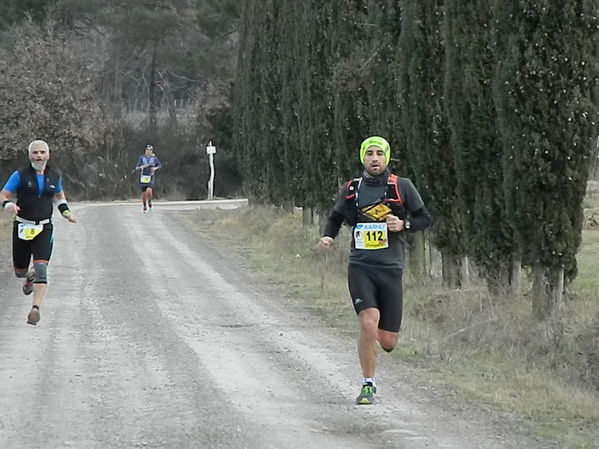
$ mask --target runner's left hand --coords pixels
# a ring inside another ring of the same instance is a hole
[[[67,214],[63,214],[63,217],[68,221],[71,223],[77,223],[77,218],[71,213]]]
[[[386,218],[386,223],[389,231],[394,232],[399,232],[403,230],[404,228],[404,221],[399,218],[399,217],[392,215],[388,215]]]

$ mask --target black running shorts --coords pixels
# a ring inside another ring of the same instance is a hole
[[[13,228],[13,263],[15,268],[21,270],[28,270],[32,257],[34,261],[49,261],[51,256],[53,245],[53,223],[48,223],[43,225],[43,231],[31,240],[23,240],[18,237],[18,224],[15,220]]]
[[[375,308],[379,310],[380,314],[379,328],[391,332],[399,332],[401,326],[403,301],[402,294],[402,268],[382,268],[353,264],[348,264],[348,285],[354,308],[357,314],[363,310],[370,308]]]

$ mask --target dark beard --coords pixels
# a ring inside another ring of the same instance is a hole
[[[373,175],[365,169],[363,173],[363,182],[368,185],[374,185],[372,186],[382,185],[386,184],[390,173],[389,169],[385,169],[385,171],[379,175]]]

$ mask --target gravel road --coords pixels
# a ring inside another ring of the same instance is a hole
[[[75,226],[57,218],[55,229],[55,249],[49,270],[50,288],[37,327],[25,324],[31,298],[22,296],[19,281],[12,276],[9,241],[0,245],[0,449],[58,448],[143,448],[354,449],[449,449],[548,448],[548,444],[524,435],[514,420],[499,418],[496,413],[449,403],[435,396],[435,388],[412,378],[396,359],[382,356],[378,372],[380,400],[375,406],[355,406],[353,402],[358,392],[360,375],[353,342],[348,340],[273,287],[261,285],[235,253],[179,215],[176,204],[156,205],[154,213],[142,215],[138,204],[105,205],[81,203],[72,207],[80,220]]]

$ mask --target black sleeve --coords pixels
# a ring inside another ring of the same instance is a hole
[[[431,226],[432,222],[432,218],[429,212],[425,206],[423,206],[411,214],[410,225],[410,232],[415,232],[420,231],[427,228]]]
[[[415,186],[409,178],[400,178],[399,185],[400,191],[405,203],[405,206],[409,213],[410,228],[409,232],[417,232],[428,228],[432,223],[432,218]]]
[[[327,236],[329,237],[336,238],[343,223],[345,219],[346,201],[346,189],[342,188],[337,197],[333,210],[330,215],[326,224],[323,236]]]
[[[327,223],[325,227],[324,234],[323,236],[327,236],[329,237],[336,238],[342,225],[344,220],[344,216],[340,213],[335,210],[334,209],[328,219]]]

